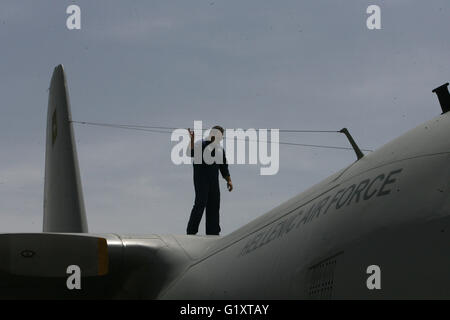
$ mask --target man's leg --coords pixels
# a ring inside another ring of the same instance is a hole
[[[220,225],[219,208],[220,210],[220,190],[218,181],[210,184],[206,208],[206,235],[219,235],[221,230]]]
[[[191,212],[189,221],[187,227],[187,235],[193,235],[197,234],[199,225],[205,208],[207,204],[208,198],[208,183],[207,179],[205,179],[200,175],[194,175],[195,200],[194,205]]]

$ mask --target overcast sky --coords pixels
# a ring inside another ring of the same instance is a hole
[[[375,149],[441,112],[436,98],[430,90],[450,80],[450,4],[449,0],[417,1],[396,0],[226,1],[211,0],[205,1],[34,1],[2,0],[0,4],[0,232],[40,232],[42,227],[46,113],[50,78],[54,67],[62,62],[66,71],[74,120],[192,128],[194,120],[202,120],[205,126],[221,125],[227,128],[261,128],[335,130],[347,127],[361,147]],[[191,165],[175,166],[170,159],[171,147],[170,135],[74,125],[90,232],[184,234],[194,197]],[[229,168],[236,189],[227,193],[225,181],[221,180],[221,216],[222,234],[229,233],[353,162],[356,158],[352,151],[307,148],[280,145],[280,171],[275,176],[261,176],[258,165],[234,165]],[[298,134],[281,134],[282,141],[349,146],[344,136],[329,134]],[[81,7],[81,30],[67,30],[66,7],[75,3]],[[381,30],[368,30],[366,9],[371,3],[381,7]],[[203,221],[199,233],[204,234]]]

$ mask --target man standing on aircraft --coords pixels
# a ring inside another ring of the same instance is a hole
[[[191,212],[187,228],[187,234],[193,235],[197,234],[199,225],[204,211],[206,207],[206,235],[219,235],[221,229],[219,223],[220,193],[218,174],[219,170],[224,179],[227,181],[227,189],[231,192],[233,187],[224,150],[220,145],[224,131],[221,126],[214,126],[212,129],[208,139],[199,141],[197,147],[194,144],[194,132],[188,129],[190,136],[190,156],[194,158],[193,167],[194,177],[195,199],[194,205]],[[210,153],[211,157],[215,159],[215,152],[222,152],[222,161],[205,161],[204,156],[204,152],[207,147],[212,148]],[[199,155],[195,152],[201,153],[201,161],[195,161]]]

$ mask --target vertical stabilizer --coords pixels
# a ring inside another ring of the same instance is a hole
[[[67,85],[63,66],[59,65],[54,70],[50,85],[48,107],[46,141],[45,177],[44,196],[44,209],[43,232],[62,232],[87,233],[88,230],[83,197],[76,148],[71,120],[71,113]]]

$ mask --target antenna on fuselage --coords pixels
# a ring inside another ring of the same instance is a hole
[[[449,84],[448,82],[444,84],[431,91],[437,95],[437,96],[443,112],[441,113],[445,113],[449,111],[450,111],[450,94],[448,90],[448,86]]]
[[[356,143],[353,138],[350,134],[347,128],[344,128],[339,131],[339,132],[345,134],[351,145],[356,154],[358,160],[365,156],[364,155]]]

